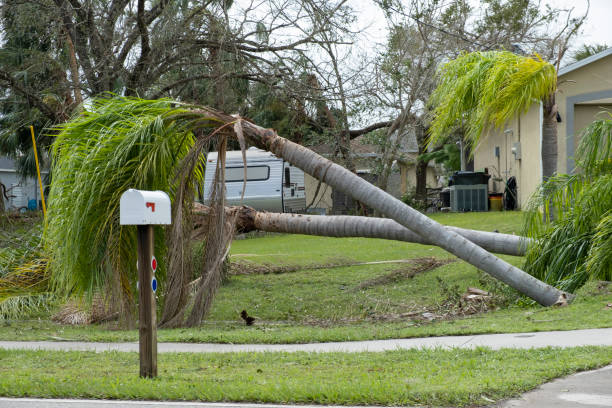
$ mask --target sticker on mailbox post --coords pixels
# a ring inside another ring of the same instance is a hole
[[[157,268],[157,261],[155,257],[156,256],[152,256],[151,261],[151,266],[153,273],[155,273]]]
[[[151,287],[154,293],[156,292],[157,288],[157,281],[155,277],[153,277],[151,281]]]

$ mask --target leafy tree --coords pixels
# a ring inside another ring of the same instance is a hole
[[[325,131],[321,122],[314,119],[307,109],[308,102],[306,98],[293,97],[289,97],[280,90],[271,89],[267,86],[262,84],[257,84],[252,88],[250,96],[252,101],[247,111],[246,116],[265,127],[277,129],[279,133],[284,135],[289,139],[297,142],[301,144],[310,144],[319,135]]]
[[[426,153],[418,157],[420,161],[430,161],[432,160],[436,163],[443,165],[445,170],[449,173],[460,170],[461,166],[460,150],[458,146],[454,143],[446,143],[438,150]]]
[[[572,59],[576,62],[584,59],[601,52],[609,48],[609,46],[605,44],[594,44],[592,45],[584,44],[572,54]]]
[[[551,178],[539,188],[528,204],[528,216],[526,224],[526,233],[535,239],[534,244],[528,251],[525,266],[526,271],[540,279],[571,292],[582,286],[587,280],[612,280],[612,116],[610,119],[598,120],[589,125],[582,133],[580,144],[576,153],[577,172],[570,175],[561,174]]]
[[[74,106],[74,100],[69,90],[65,67],[66,56],[60,33],[55,28],[51,16],[39,12],[40,6],[31,2],[13,2],[11,6],[4,4],[0,7],[0,16],[3,29],[3,45],[0,51],[0,82],[7,85],[0,94],[0,154],[10,156],[16,160],[18,171],[23,174],[35,175],[35,167],[32,143],[29,126],[33,125],[37,133],[46,126],[66,119]],[[51,144],[52,138],[44,137],[38,139],[39,157],[46,157],[42,152]]]
[[[70,117],[80,102],[110,92],[119,94],[158,98],[166,96],[185,101],[190,101],[244,114],[248,107],[250,90],[254,83],[274,89],[280,84],[287,89],[300,89],[295,86],[300,80],[293,70],[295,61],[313,66],[312,52],[324,35],[330,45],[340,40],[333,34],[353,11],[344,4],[346,0],[331,1],[315,0],[290,0],[282,4],[263,2],[256,9],[225,0],[187,1],[104,0],[39,0],[28,2],[1,0],[0,5],[5,32],[0,53],[0,83],[7,91],[0,95],[4,100],[2,110],[5,122],[14,124],[13,129],[4,134],[0,142],[17,157],[27,144],[14,142],[24,140],[28,128],[15,135],[21,124],[35,124],[38,130],[45,126],[61,123]]]

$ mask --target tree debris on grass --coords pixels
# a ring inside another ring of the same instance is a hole
[[[113,321],[119,319],[119,313],[109,305],[109,300],[99,295],[95,295],[91,302],[88,302],[83,299],[72,298],[62,305],[56,313],[52,315],[51,320],[57,323],[69,325],[85,325]]]
[[[439,267],[457,261],[454,259],[445,259],[443,260],[432,257],[415,258],[411,260],[411,265],[397,269],[391,272],[363,282],[358,285],[354,290],[361,290],[376,286],[383,285],[405,279],[410,279],[421,273],[423,273],[435,269]]]
[[[358,262],[349,259],[345,260],[337,260],[327,263],[303,265],[279,265],[264,263],[256,263],[246,260],[232,260],[230,264],[230,275],[249,275],[272,274],[279,274],[310,270],[327,269],[347,267],[371,265],[390,264],[412,264],[416,262],[419,265],[424,263],[428,265],[423,265],[424,271],[432,269],[454,261],[453,259],[445,260],[437,260],[434,258],[419,258],[415,259],[406,259],[362,262]],[[398,274],[398,279],[407,272],[407,268],[403,268],[394,274]],[[434,260],[435,265],[428,266]],[[422,271],[418,270],[413,276]],[[421,265],[415,269],[422,269]]]

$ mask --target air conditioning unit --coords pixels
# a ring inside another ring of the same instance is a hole
[[[481,211],[488,211],[488,185],[484,184],[477,184],[475,185],[454,185],[450,187],[451,210],[454,212]]]

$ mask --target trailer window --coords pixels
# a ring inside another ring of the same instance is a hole
[[[269,166],[247,166],[247,181],[261,181],[268,180],[269,178],[270,169]],[[244,182],[244,167],[240,167],[227,167],[225,172],[226,182]]]
[[[285,167],[284,172],[284,179],[285,177],[284,184],[286,188],[291,187],[290,173],[290,169],[289,167]]]

